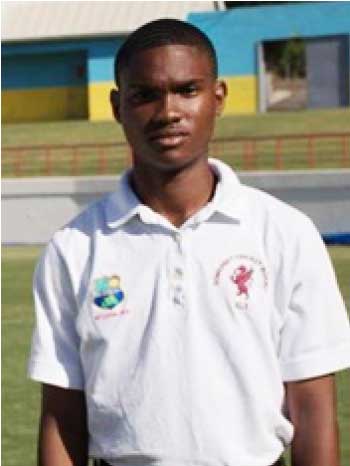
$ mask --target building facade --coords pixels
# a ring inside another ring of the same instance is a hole
[[[123,41],[121,37],[108,38],[83,39],[52,41],[41,41],[32,43],[7,45],[2,60],[2,113],[4,122],[43,121],[73,119],[87,119],[92,121],[113,119],[109,101],[109,91],[114,86],[113,77],[113,57]]]
[[[264,104],[266,89],[263,51],[263,44],[269,41],[285,40],[295,38],[304,39],[306,44],[309,94],[309,107],[324,107],[349,106],[350,36],[350,2],[296,2],[292,4],[280,4],[232,9],[224,12],[200,13],[189,14],[188,20],[206,32],[215,45],[219,59],[219,73],[227,82],[229,91],[226,107],[226,114],[253,113],[266,110]],[[329,101],[313,102],[311,95],[315,94],[316,101],[321,95],[328,96],[337,91],[337,96]]]
[[[3,13],[2,78],[2,108],[3,122],[14,122],[73,119],[104,120],[112,119],[109,98],[110,89],[114,86],[113,75],[114,59],[116,52],[130,32],[147,21],[161,17],[174,17],[187,20],[202,29],[212,40],[218,53],[220,77],[226,80],[229,90],[225,113],[230,114],[254,113],[265,109],[266,80],[262,45],[268,41],[284,40],[297,37],[307,40],[307,54],[309,66],[310,107],[349,106],[350,32],[350,2],[303,2],[291,4],[236,8],[224,11],[215,11],[215,2],[155,2],[151,9],[152,2],[87,2],[85,11],[83,2],[35,2],[35,8],[27,8],[28,16],[21,14],[8,1],[8,9]],[[140,8],[147,3],[147,10]],[[17,8],[25,8],[23,2]],[[21,20],[16,23],[17,15]]]

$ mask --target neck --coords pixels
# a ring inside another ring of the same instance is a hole
[[[159,170],[152,170],[152,168],[136,165],[132,173],[131,182],[134,190],[143,203],[165,217],[173,224],[178,227],[210,201],[215,190],[216,180],[206,158],[193,165],[174,172],[159,173]]]

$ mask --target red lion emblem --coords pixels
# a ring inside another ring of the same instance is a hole
[[[250,280],[253,273],[253,269],[248,270],[245,266],[241,265],[235,269],[233,275],[230,277],[232,281],[237,287],[238,288],[237,293],[238,296],[244,294],[247,298],[248,296],[248,284]]]

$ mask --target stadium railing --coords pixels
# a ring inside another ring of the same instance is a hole
[[[210,143],[210,155],[223,160],[237,170],[250,171],[328,169],[350,168],[350,133],[328,133],[326,134],[311,134],[270,136],[229,138],[215,139]],[[13,146],[2,147],[2,177],[62,176],[101,175],[118,173],[132,164],[132,155],[130,149],[126,143],[98,143],[92,144]]]

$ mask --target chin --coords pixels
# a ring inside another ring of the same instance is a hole
[[[183,153],[185,152],[170,149],[154,155],[150,161],[152,165],[163,171],[170,171],[182,169],[192,165],[200,160],[204,158],[204,156],[199,156],[193,155],[193,152],[187,153],[189,152]]]

